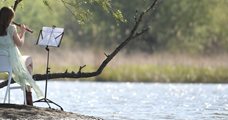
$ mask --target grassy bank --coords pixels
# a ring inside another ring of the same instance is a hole
[[[179,54],[155,54],[151,55],[139,53],[131,54],[124,54],[120,53],[122,54],[117,55],[104,70],[102,74],[96,77],[92,78],[88,78],[87,80],[107,81],[118,81],[141,82],[179,82],[184,83],[188,82],[193,83],[199,82],[206,83],[228,83],[228,55],[224,54],[222,55],[200,56],[195,56]],[[75,71],[76,73],[80,65],[88,65],[82,70],[85,72],[95,71],[101,63],[105,57],[102,52],[98,52],[84,51],[83,54],[80,52],[76,53],[64,52],[68,54],[61,54],[57,52],[58,55],[53,54],[51,64],[51,72],[63,72],[68,68],[68,72]],[[45,63],[42,63],[39,67],[35,67],[35,73],[45,73]],[[64,60],[65,62],[58,63],[58,58],[69,58]],[[33,61],[37,64],[41,64],[37,61]],[[38,57],[41,58],[46,58],[44,57]]]
[[[122,52],[113,59],[99,76],[91,78],[87,78],[86,80],[101,81],[118,81],[141,82],[174,82],[187,83],[185,82],[196,83],[200,82],[203,83],[228,83],[228,54],[212,55],[208,56],[204,55],[202,56],[179,54],[149,54],[139,53],[129,54],[125,54]],[[70,72],[72,71],[77,72],[77,71],[81,65],[88,65],[81,71],[88,72],[95,71],[101,63],[105,57],[102,51],[82,50],[63,50],[55,49],[50,56],[50,64],[51,72],[65,72],[66,68]],[[34,64],[34,74],[39,73],[45,73],[46,61],[46,53],[45,51],[37,53],[36,51],[29,51],[30,52],[26,54],[30,54],[33,58]],[[76,80],[74,79],[60,79],[61,80]]]
[[[84,80],[101,81],[116,81],[121,82],[125,81],[130,82],[170,82],[191,83],[228,83],[228,67],[198,67],[194,66],[172,65],[161,65],[145,64],[143,65],[124,65],[114,66],[116,67],[110,66],[106,67],[102,74],[96,77],[84,79]],[[70,72],[77,69],[73,68],[70,66],[64,66],[66,67],[61,67],[55,68],[60,72],[64,72],[67,68],[69,72]],[[95,67],[87,66],[87,68],[83,70],[86,71],[91,71],[95,70]],[[76,80],[74,79],[59,79],[62,80]],[[2,74],[0,74],[0,76],[4,76],[5,79],[7,76]],[[44,65],[40,70],[43,70]]]
[[[141,66],[133,65],[126,65],[115,67],[116,68],[109,67],[105,70],[103,74],[102,74],[95,79],[100,80],[108,81],[106,80],[117,81],[126,81],[155,82],[176,82],[187,83],[185,82],[195,83],[199,82],[206,83],[224,83],[228,82],[228,68],[220,67],[213,68],[209,67],[197,67],[193,66],[173,65],[164,65],[160,66],[158,65],[148,64],[146,65],[139,65]]]

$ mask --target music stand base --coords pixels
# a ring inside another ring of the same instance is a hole
[[[57,106],[63,111],[63,108],[59,105],[52,101],[46,98],[42,98],[42,99],[35,101],[32,103],[41,102],[46,102],[48,105],[50,109],[51,107],[49,103],[51,103]]]

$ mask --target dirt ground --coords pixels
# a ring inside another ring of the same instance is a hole
[[[53,109],[36,107],[32,106],[23,105],[7,104],[0,104],[0,119],[21,120],[58,120],[102,120],[104,119],[94,117],[92,116],[87,116],[74,113],[61,111],[62,110],[57,110]]]

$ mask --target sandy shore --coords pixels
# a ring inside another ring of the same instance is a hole
[[[101,118],[97,118],[92,116],[87,116],[74,113],[61,111],[62,110],[56,110],[47,108],[43,108],[32,106],[23,105],[7,104],[0,104],[0,119],[11,119],[15,120],[17,119],[22,120],[26,119],[27,120],[64,120],[102,120]]]

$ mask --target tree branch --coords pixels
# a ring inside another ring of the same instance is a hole
[[[23,0],[16,0],[13,7],[13,10],[16,11],[17,5]]]
[[[48,78],[52,79],[61,78],[84,78],[93,77],[98,75],[102,73],[103,70],[106,66],[115,56],[121,49],[127,45],[129,41],[141,35],[149,30],[149,28],[144,29],[137,33],[136,32],[140,23],[141,23],[143,18],[145,14],[154,8],[158,0],[154,0],[154,1],[146,10],[142,12],[136,20],[136,21],[128,37],[109,55],[106,55],[107,57],[102,63],[98,69],[94,72],[86,72],[68,73],[53,73],[49,74]],[[37,74],[32,77],[36,80],[42,80],[46,78],[46,74]]]
[[[106,53],[106,59],[103,60],[103,61],[97,70],[93,72],[84,72],[80,71],[86,66],[80,66],[78,72],[74,72],[70,73],[66,71],[62,73],[52,73],[48,74],[48,78],[50,79],[63,78],[85,78],[97,76],[102,73],[102,72],[109,62],[117,55],[119,51],[123,48],[132,40],[140,36],[149,30],[149,28],[146,28],[137,33],[137,31],[142,20],[146,13],[147,13],[154,8],[158,0],[154,0],[154,1],[145,11],[141,12],[141,14],[137,17],[135,19],[135,23],[130,33],[126,39],[110,54],[108,56]],[[37,74],[33,75],[33,77],[36,81],[45,80],[47,77],[47,75],[45,74]],[[0,88],[1,88],[7,85],[7,81],[3,81],[5,82],[0,83]]]

